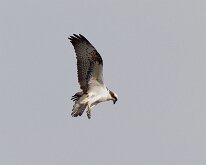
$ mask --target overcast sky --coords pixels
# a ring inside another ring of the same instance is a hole
[[[201,0],[108,0],[99,1],[95,0],[82,1],[75,0],[0,0],[0,165],[7,165],[206,165],[206,159],[206,59],[206,0]],[[74,50],[67,37],[73,33],[82,34],[94,45],[104,60],[104,78],[108,88],[117,93],[120,99],[114,106],[111,101],[100,104],[93,109],[91,120],[88,120],[85,113],[82,117],[74,118],[70,116],[73,104],[70,99],[73,94],[79,90],[76,72],[76,62]]]

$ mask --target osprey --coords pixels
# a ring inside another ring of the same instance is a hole
[[[94,106],[101,102],[112,100],[114,104],[117,100],[117,95],[106,87],[103,81],[103,61],[100,55],[94,47],[83,35],[79,34],[79,35],[74,34],[68,38],[74,47],[76,55],[77,63],[78,82],[82,91],[78,92],[72,96],[71,100],[72,100],[76,103],[74,103],[71,115],[72,116],[74,117],[81,116],[86,108],[87,108],[87,115],[90,120],[91,116],[91,111]]]

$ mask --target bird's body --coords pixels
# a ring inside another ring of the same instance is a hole
[[[113,100],[115,104],[117,100],[117,95],[113,92],[109,90],[108,90],[103,81],[103,61],[100,55],[97,51],[87,39],[83,36],[74,34],[74,36],[70,36],[70,41],[73,45],[76,53],[77,63],[78,75],[78,79],[80,86],[82,90],[81,92],[77,92],[73,97],[72,95],[72,99],[75,103],[73,107],[71,115],[74,117],[81,116],[86,108],[87,108],[87,115],[89,119],[91,116],[91,109],[99,103],[104,101]]]

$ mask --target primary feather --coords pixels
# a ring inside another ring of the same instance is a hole
[[[117,96],[114,93],[107,89],[103,81],[103,61],[101,56],[100,55],[94,47],[83,35],[79,34],[80,35],[73,34],[73,36],[70,36],[69,39],[73,46],[75,50],[77,62],[77,67],[78,81],[82,90],[81,92],[77,92],[72,98],[73,101],[75,101],[71,115],[75,117],[80,116],[81,116],[84,111],[87,106],[88,108],[87,113],[89,119],[91,115],[91,108],[98,104],[100,102],[106,101],[109,100],[117,100]]]

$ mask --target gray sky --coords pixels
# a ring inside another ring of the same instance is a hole
[[[206,1],[202,0],[142,0],[126,1],[109,0],[99,1],[43,0],[0,0],[0,7],[0,141],[0,164],[5,165],[84,165],[202,165],[206,164],[206,67],[206,18]],[[107,86],[118,94],[119,100],[114,106],[112,102],[102,103],[95,107],[92,114],[92,119],[88,120],[85,114],[78,118],[72,118],[70,115],[73,104],[70,97],[79,90],[76,72],[76,61],[74,51],[67,37],[74,33],[82,33],[95,46],[104,59],[104,78]]]

